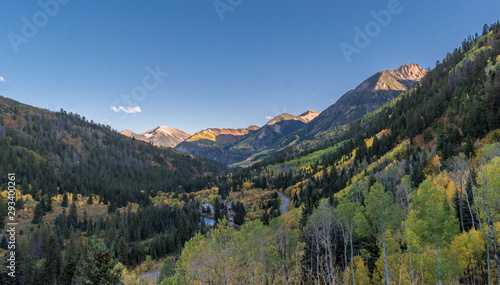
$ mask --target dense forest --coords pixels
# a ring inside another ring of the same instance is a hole
[[[86,194],[91,193],[99,195],[106,202],[111,201],[119,207],[127,206],[127,202],[148,202],[148,196],[157,191],[165,191],[181,193],[202,189],[211,185],[211,176],[225,170],[225,166],[212,161],[191,156],[169,148],[158,148],[146,143],[129,139],[124,137],[109,127],[87,121],[85,117],[63,111],[55,113],[27,106],[0,96],[0,173],[16,173],[23,194],[30,193],[37,202],[43,196],[49,197],[67,192]],[[6,181],[3,181],[2,189],[6,189]]]
[[[500,218],[500,23],[484,26],[482,34],[468,37],[459,48],[448,54],[413,88],[356,122],[282,150],[274,156],[248,168],[228,169],[221,164],[123,137],[109,128],[65,112],[51,113],[0,97],[0,173],[16,172],[18,188],[17,210],[24,221],[16,253],[20,266],[15,280],[0,271],[2,284],[144,284],[151,281],[136,278],[142,266],[148,272],[154,271],[153,263],[162,263],[158,278],[160,284],[488,284],[500,282],[500,255],[498,230]],[[290,198],[288,213],[281,215],[279,192]],[[214,217],[216,225],[211,229],[205,226],[205,216]],[[1,200],[0,217],[4,218],[7,200]],[[3,235],[0,248],[7,249],[7,235]],[[202,203],[214,204],[214,212],[208,207]],[[228,216],[234,211],[234,224]]]

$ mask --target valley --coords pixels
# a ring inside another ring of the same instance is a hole
[[[375,73],[342,95],[334,104],[326,103],[323,111],[306,111],[297,115],[282,112],[263,125],[238,128],[207,128],[191,134],[173,127],[173,121],[140,133],[124,130],[120,132],[107,125],[65,110],[53,111],[0,96],[0,173],[15,173],[15,196],[9,194],[8,180],[0,180],[1,264],[7,269],[9,255],[16,255],[18,276],[13,280],[5,270],[0,271],[0,284],[369,284],[491,284],[500,282],[500,258],[498,234],[500,218],[500,24],[484,25],[482,33],[467,38],[427,70],[414,63]],[[16,249],[9,248],[8,222],[16,222]],[[125,122],[135,124],[136,116]]]

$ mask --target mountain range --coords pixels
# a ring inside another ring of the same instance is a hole
[[[387,70],[378,72],[364,81],[355,88],[342,95],[339,100],[322,112],[314,111],[308,111],[298,116],[286,113],[281,114],[273,118],[261,127],[255,126],[239,129],[227,129],[211,128],[197,132],[193,135],[178,129],[167,127],[159,127],[140,134],[136,134],[128,130],[121,131],[123,135],[152,143],[159,146],[170,147],[194,155],[222,162],[228,165],[250,165],[286,147],[307,139],[327,133],[339,127],[357,120],[388,102],[409,89],[422,79],[428,72],[417,64],[413,63],[392,70]]]
[[[152,143],[153,145],[169,147],[174,147],[187,139],[192,136],[192,135],[182,130],[166,126],[160,126],[143,133],[137,134],[129,130],[123,130],[120,134],[140,140]]]

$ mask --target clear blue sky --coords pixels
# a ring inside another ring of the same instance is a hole
[[[211,0],[145,0],[141,1],[113,0],[41,0],[42,3],[57,3],[57,8],[50,4],[48,13],[35,1],[1,0],[0,9],[0,94],[28,104],[52,110],[64,109],[110,125],[117,130],[130,129],[138,133],[163,124],[193,133],[207,127],[227,127],[234,128],[265,124],[269,117],[284,112],[299,114],[307,110],[324,110],[346,92],[377,71],[396,68],[401,65],[414,62],[424,67],[432,66],[459,45],[468,34],[481,33],[484,23],[496,22],[500,17],[500,0],[469,1],[419,1],[401,0],[397,15],[393,14],[386,26],[372,31],[374,35],[367,46],[363,47],[347,61],[340,48],[342,42],[354,45],[355,27],[365,28],[374,18],[370,11],[387,10],[391,1],[336,1],[326,0],[310,1],[218,0],[221,5],[240,4],[219,15]],[[142,80],[149,74],[148,67],[170,74],[157,84],[153,77],[146,77],[146,89]],[[146,90],[145,94],[138,93],[127,102],[120,95]],[[35,32],[26,26],[35,25]],[[123,110],[136,112],[127,115]]]

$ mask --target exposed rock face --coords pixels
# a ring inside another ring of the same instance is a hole
[[[352,122],[358,119],[383,105],[411,87],[422,79],[426,75],[428,71],[420,67],[418,64],[413,63],[408,65],[404,65],[394,70],[380,71],[363,82],[354,89],[347,92],[334,104],[329,107],[307,125],[304,129],[308,135],[330,130],[338,126]]]
[[[308,123],[321,113],[317,111],[308,111],[298,116],[293,115],[286,113],[280,114],[272,119],[255,133],[246,138],[233,147],[233,149],[246,149],[250,148],[254,151],[260,151],[270,146],[275,143],[284,136],[292,133],[304,127]]]
[[[281,138],[300,129],[316,117],[321,112],[313,111],[308,111],[299,116],[292,115],[287,113],[280,114],[272,119],[265,125],[261,128],[254,126],[244,129],[209,129],[198,132],[177,146],[176,149],[195,155],[216,160],[229,164],[240,162],[256,152],[264,149],[278,141]]]
[[[317,117],[321,112],[317,111],[310,110],[298,116],[301,117],[306,121],[304,122],[308,123]]]
[[[121,132],[122,135],[130,137],[134,137],[136,139],[144,141],[153,143],[155,145],[167,147],[174,147],[191,136],[191,134],[181,130],[175,128],[164,126],[160,126],[140,134],[137,134],[129,130],[125,130]]]

